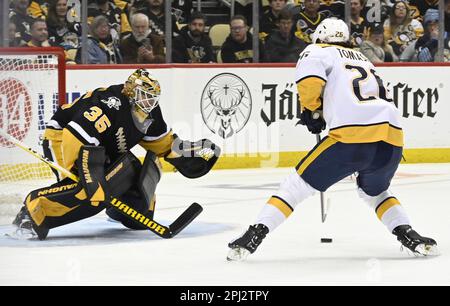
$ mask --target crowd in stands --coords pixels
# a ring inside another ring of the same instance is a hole
[[[82,48],[86,48],[86,64],[144,63],[162,63],[166,62],[165,31],[165,0],[88,0],[88,17],[89,31],[86,44],[81,46],[81,0],[11,0],[9,16],[9,42],[11,47],[32,47],[59,46],[65,49],[67,63],[81,63]],[[191,0],[172,0],[171,20],[172,36],[172,63],[248,63],[253,61],[253,35],[259,35],[259,62],[296,62],[301,52],[311,41],[311,36],[317,26],[323,19],[331,17],[345,19],[345,1],[333,0],[260,0],[259,32],[255,34],[252,27],[251,0],[236,0],[236,15],[230,18],[229,24],[208,24],[205,15],[197,11]],[[440,29],[439,19],[438,0],[348,0],[350,4],[351,34],[351,47],[359,49],[371,62],[432,62],[437,60],[439,33],[444,30],[444,61],[450,61],[450,0],[445,0],[445,29]]]

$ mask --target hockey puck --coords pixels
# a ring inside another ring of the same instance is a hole
[[[321,243],[332,243],[332,238],[321,238]]]

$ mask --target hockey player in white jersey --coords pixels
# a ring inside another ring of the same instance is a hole
[[[242,260],[255,251],[265,237],[284,221],[293,211],[298,204],[318,191],[322,192],[345,177],[357,172],[357,186],[360,197],[373,209],[380,220],[402,245],[416,255],[438,255],[436,240],[423,237],[413,230],[405,210],[389,188],[390,184],[402,157],[403,135],[398,111],[388,97],[382,81],[371,62],[359,52],[348,48],[349,34],[347,25],[341,20],[329,18],[324,20],[317,28],[313,36],[313,43],[302,52],[296,67],[296,81],[302,110],[301,121],[312,134],[319,134],[328,124],[329,132],[298,164],[295,171],[282,182],[278,190],[266,203],[259,214],[255,223],[240,237],[229,243],[230,249],[227,260]]]

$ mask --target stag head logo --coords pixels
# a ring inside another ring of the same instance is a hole
[[[249,89],[243,80],[239,77],[230,73],[222,73],[211,79],[205,87],[202,94],[201,103],[201,111],[204,122],[212,132],[217,134],[223,138],[228,138],[237,133],[244,127],[249,119],[251,112],[251,97]]]

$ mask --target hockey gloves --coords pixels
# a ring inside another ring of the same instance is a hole
[[[207,139],[203,139],[196,142],[184,141],[179,138],[175,133],[171,152],[164,159],[171,164],[184,176],[188,178],[197,178],[202,176],[209,172],[216,162],[220,155],[221,149],[211,141]]]
[[[325,121],[319,113],[320,112],[313,112],[305,108],[302,112],[300,116],[300,124],[305,125],[311,133],[316,134],[320,134],[322,130],[324,130],[326,126],[326,122]]]

